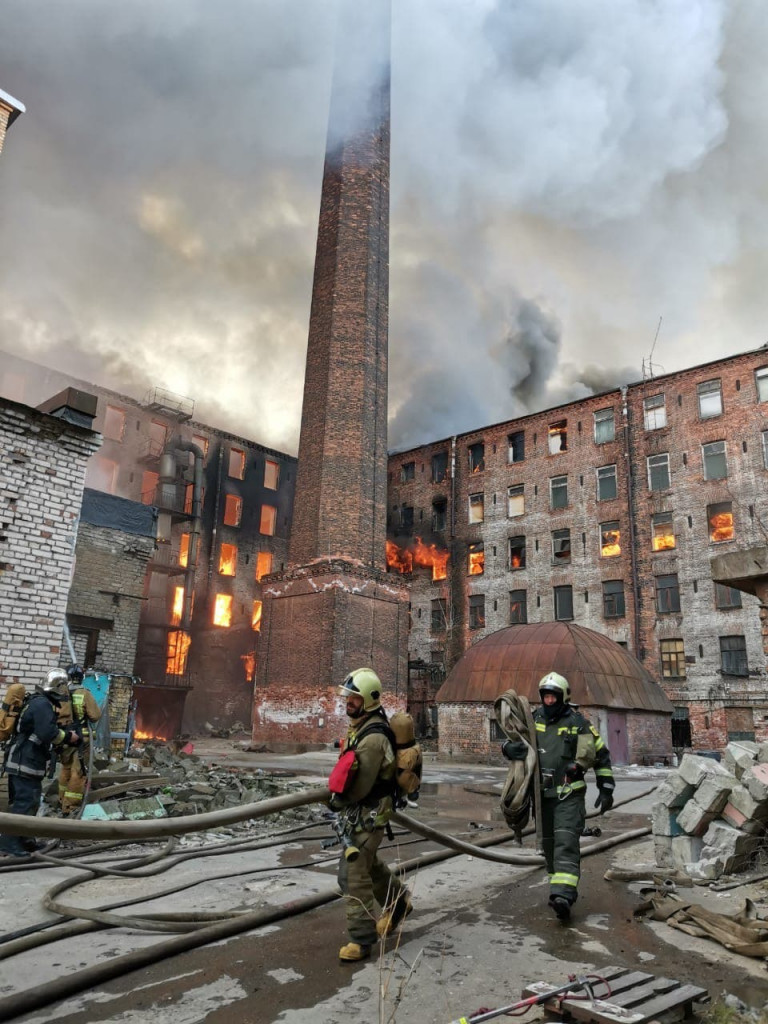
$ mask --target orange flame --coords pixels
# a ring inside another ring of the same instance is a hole
[[[674,549],[676,545],[674,533],[670,532],[671,533],[660,535],[655,535],[652,540],[652,547],[654,551]]]
[[[620,540],[620,530],[605,530],[602,535],[601,556],[611,556],[620,555],[621,551]]]
[[[235,544],[222,543],[220,548],[219,573],[226,576],[233,576],[236,574],[237,548]]]
[[[165,735],[134,729],[132,736],[133,740],[145,741],[152,740],[156,740],[164,742],[168,741],[170,737]]]
[[[484,573],[484,551],[469,552],[469,575],[480,575]]]
[[[260,631],[261,627],[262,611],[263,608],[261,600],[254,600],[253,604],[252,619],[252,628],[257,631]]]
[[[231,595],[223,594],[216,594],[213,617],[213,625],[228,627],[231,625],[233,599]]]
[[[733,539],[734,533],[733,517],[732,513],[721,513],[710,516],[709,520],[710,528],[710,537],[712,541],[721,541]]]
[[[189,634],[183,631],[175,631],[168,634],[166,673],[170,675],[184,675],[186,668],[188,651],[191,643],[191,638]]]
[[[448,551],[440,548],[435,544],[425,544],[420,537],[416,537],[412,546],[406,549],[400,548],[393,541],[386,540],[386,557],[387,565],[403,574],[411,574],[415,565],[425,567],[432,567],[432,581],[444,580],[447,576],[447,567],[450,555]]]
[[[180,536],[179,557],[179,566],[185,568],[188,566],[190,535],[189,533],[185,533]]]
[[[240,655],[243,662],[246,682],[253,682],[255,677],[256,663],[256,657],[255,652],[249,652],[244,655]]]
[[[180,625],[183,611],[185,591],[183,586],[177,586],[174,590],[174,596],[171,617],[171,625]]]

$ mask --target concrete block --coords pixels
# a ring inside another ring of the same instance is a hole
[[[678,773],[683,780],[696,788],[708,777],[712,775],[725,775],[734,774],[718,762],[712,759],[693,754],[685,754],[678,769]]]
[[[768,763],[768,741],[764,741],[758,744],[758,748],[757,759],[758,763]]]
[[[697,861],[685,865],[684,871],[694,880],[714,880],[719,878],[724,872],[724,862],[721,858],[716,857],[712,858],[702,858]]]
[[[746,786],[751,796],[760,803],[768,803],[768,763],[759,763],[752,766],[742,777],[742,784]]]
[[[751,768],[756,763],[758,752],[758,745],[750,741],[734,741],[727,745],[723,754],[722,765],[730,772],[740,779],[744,772]]]
[[[670,809],[681,809],[693,795],[695,791],[695,787],[683,779],[679,772],[673,772],[660,784],[656,791],[655,800]]]
[[[737,784],[731,791],[727,804],[734,807],[744,815],[747,820],[756,821],[765,821],[768,817],[768,804],[762,803],[756,800],[750,793],[746,786],[742,784]]]
[[[689,836],[703,836],[714,817],[714,813],[707,811],[692,799],[677,814],[677,822],[680,828]],[[688,860],[695,859],[688,856]]]
[[[668,836],[654,835],[654,856],[656,865],[665,868],[671,868],[675,867],[672,852],[672,838]]]
[[[704,846],[704,841],[701,837],[685,835],[672,838],[671,843],[671,848],[672,858],[674,866],[683,868],[687,863],[700,860]]]
[[[738,784],[735,776],[722,776],[718,774],[713,774],[706,778],[694,792],[693,801],[706,811],[716,815],[722,811],[728,801],[729,796],[734,786]]]
[[[747,834],[742,830],[722,820],[712,822],[704,837],[704,851],[703,856],[719,856],[725,859],[740,856],[751,856],[760,846],[762,841],[758,836]]]
[[[671,811],[662,804],[655,804],[652,809],[651,819],[652,821],[652,832],[654,836],[661,836],[670,837],[684,834],[683,830],[680,826],[677,821],[676,813]]]

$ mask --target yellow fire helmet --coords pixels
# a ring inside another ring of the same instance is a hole
[[[363,710],[367,712],[379,709],[382,689],[382,684],[377,674],[371,668],[365,667],[352,671],[338,688],[339,695],[346,697],[353,695],[362,697],[364,702]]]

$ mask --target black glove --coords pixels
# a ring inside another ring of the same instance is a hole
[[[575,762],[571,762],[565,767],[564,778],[566,783],[572,783],[584,780],[584,769]]]
[[[596,802],[594,803],[595,808],[600,808],[600,814],[603,814],[611,809],[613,805],[613,788],[609,787],[601,787],[599,790]]]
[[[72,747],[79,747],[82,743],[82,738],[76,731],[72,730],[67,732],[64,742],[68,745]]]
[[[332,793],[327,805],[333,810],[337,811],[343,808],[343,801],[341,795],[336,793]]]
[[[529,749],[526,743],[521,740],[506,740],[501,747],[501,751],[505,758],[511,761],[525,760]]]

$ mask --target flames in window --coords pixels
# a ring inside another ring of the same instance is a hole
[[[174,592],[174,596],[171,617],[171,625],[177,626],[180,625],[183,612],[185,590],[183,586],[176,586]]]
[[[440,548],[435,544],[425,544],[418,536],[408,548],[401,548],[392,541],[386,540],[386,559],[388,567],[404,574],[413,574],[414,566],[431,567],[433,581],[446,579],[449,556],[449,551]]]
[[[221,594],[217,594],[215,600],[213,618],[213,624],[218,626],[229,627],[231,624],[233,599],[231,595]]]
[[[470,544],[468,558],[468,571],[469,575],[482,575],[484,572],[484,550],[482,546],[478,547]]]
[[[234,544],[222,543],[220,550],[219,569],[219,574],[227,576],[234,576],[236,572],[237,554],[237,548]]]
[[[260,631],[261,627],[262,611],[262,602],[258,600],[253,601],[252,622],[252,628],[257,631]]]
[[[240,656],[244,667],[246,682],[253,682],[255,677],[256,663],[256,654],[252,651]]]
[[[620,529],[603,529],[601,536],[601,556],[613,556],[620,555],[621,551],[620,540]]]
[[[674,533],[673,533],[671,523],[668,528],[668,532],[662,533],[657,533],[653,536],[652,543],[652,547],[654,551],[674,549],[676,545]]]
[[[719,512],[709,516],[710,538],[713,541],[722,541],[734,539],[734,529],[733,516],[732,512]]]
[[[185,568],[188,566],[190,539],[190,533],[185,533],[180,536],[179,557],[179,566]]]
[[[191,640],[190,635],[182,631],[172,631],[168,636],[166,671],[168,675],[182,675],[186,672],[187,658]]]

